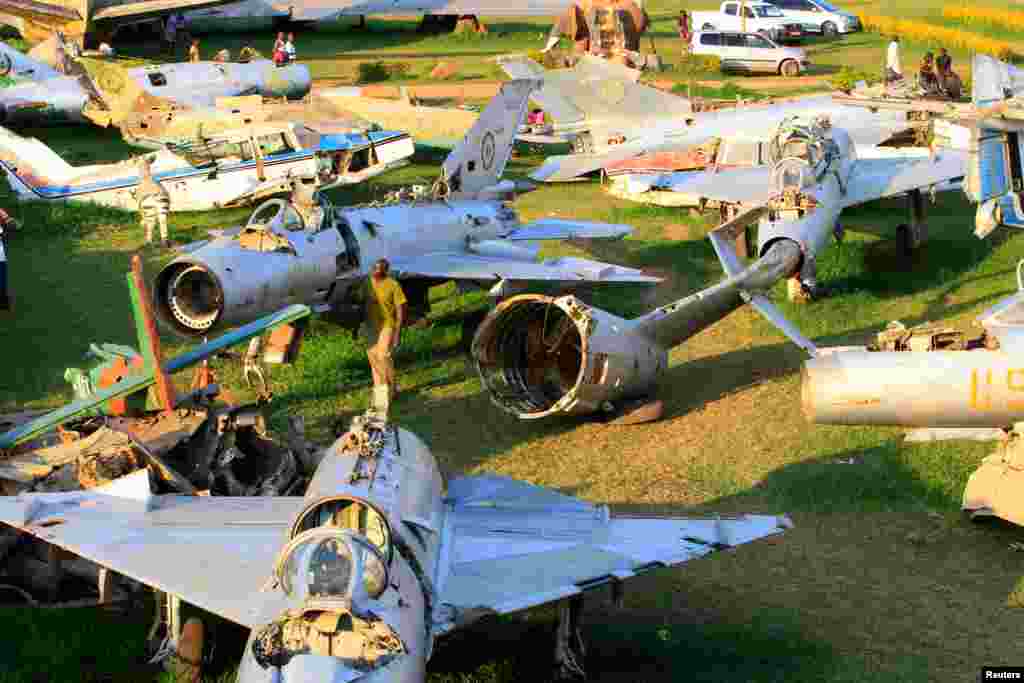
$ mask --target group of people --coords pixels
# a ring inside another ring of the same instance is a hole
[[[284,32],[279,32],[275,41],[272,54],[272,59],[275,64],[280,66],[295,61],[296,56],[296,52],[294,44],[294,33],[288,33],[286,38]]]
[[[916,78],[916,86],[926,96],[948,97],[956,100],[962,95],[962,82],[958,75],[952,68],[952,59],[945,47],[940,47],[938,57],[928,50],[923,57]],[[904,79],[900,57],[900,42],[898,36],[894,36],[888,46],[886,65],[886,83],[893,83]]]

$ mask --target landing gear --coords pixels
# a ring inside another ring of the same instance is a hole
[[[924,196],[920,189],[916,189],[907,194],[908,207],[910,216],[910,224],[900,224],[897,229],[902,248],[905,256],[909,256],[927,240],[927,227],[925,223],[925,207]]]
[[[586,676],[584,667],[585,661],[585,647],[580,626],[582,621],[583,599],[581,595],[558,602],[558,620],[555,636],[554,671],[553,676],[555,680],[585,680]]]
[[[201,680],[206,644],[205,626],[198,617],[191,617],[181,624],[181,600],[177,596],[159,591],[154,591],[156,610],[156,616],[147,638],[148,651],[151,655],[150,664],[160,664],[174,676],[174,680],[192,683],[197,683]]]

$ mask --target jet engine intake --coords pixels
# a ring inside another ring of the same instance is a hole
[[[658,375],[667,365],[667,351],[637,331],[633,323],[585,304],[573,296],[555,297],[527,294],[510,298],[498,306],[479,327],[472,344],[472,354],[482,381],[497,406],[522,419],[535,419],[554,414],[587,414],[614,406],[615,401],[644,395],[652,388]]]
[[[180,335],[192,337],[205,336],[220,320],[224,311],[224,293],[218,278],[204,266],[186,262],[174,262],[163,269],[157,277],[154,290],[156,316]]]

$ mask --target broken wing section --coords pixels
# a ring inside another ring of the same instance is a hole
[[[962,180],[965,176],[968,157],[966,153],[956,150],[944,149],[932,159],[918,157],[857,159],[843,201],[843,208],[887,197],[899,195],[912,190],[948,187],[949,183]]]
[[[623,224],[611,224],[548,218],[533,221],[514,230],[503,237],[512,241],[537,240],[564,240],[577,238],[598,239],[621,239],[633,232],[633,227]]]
[[[150,490],[148,470],[141,470],[102,487],[76,493],[32,494],[0,498],[0,521],[89,560],[242,625],[252,627],[269,622],[285,608],[283,593],[260,592],[272,572],[274,560],[286,537],[291,520],[302,509],[302,497],[254,497],[154,496]]]
[[[445,541],[441,551],[438,588],[441,603],[460,610],[479,608],[505,614],[552,602],[616,580],[624,580],[651,569],[670,566],[784,531],[793,525],[786,516],[745,515],[733,518],[652,518],[612,516],[606,506],[598,506],[539,487],[494,475],[453,480],[446,503]]]
[[[552,258],[539,262],[533,260],[537,252],[535,248],[526,248],[497,241],[476,244],[480,250],[499,250],[507,252],[507,256],[488,256],[469,253],[441,252],[393,260],[392,267],[402,278],[419,277],[446,280],[529,282],[566,283],[592,283],[655,284],[662,280],[648,275],[639,270],[602,262],[573,257]]]

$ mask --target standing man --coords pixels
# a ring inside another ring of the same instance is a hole
[[[374,265],[372,275],[364,284],[364,294],[368,345],[367,353],[374,381],[373,403],[368,413],[387,420],[390,401],[396,392],[392,354],[399,344],[403,325],[407,312],[407,299],[398,282],[389,276],[389,261],[380,258]]]
[[[141,155],[138,162],[140,178],[137,194],[141,222],[145,230],[146,243],[151,244],[153,240],[153,230],[155,222],[159,224],[162,246],[166,248],[170,246],[167,224],[170,201],[169,195],[166,190],[152,175],[150,158]]]
[[[193,38],[189,52],[189,63],[197,63],[200,61],[199,42],[200,42],[198,38]]]
[[[7,213],[0,208],[0,311],[8,311],[11,309],[8,288],[7,261],[5,249],[5,228],[9,226],[12,222]]]
[[[900,58],[899,36],[893,36],[892,40],[889,44],[887,53],[886,72],[886,81],[890,82],[902,79],[903,75]]]

